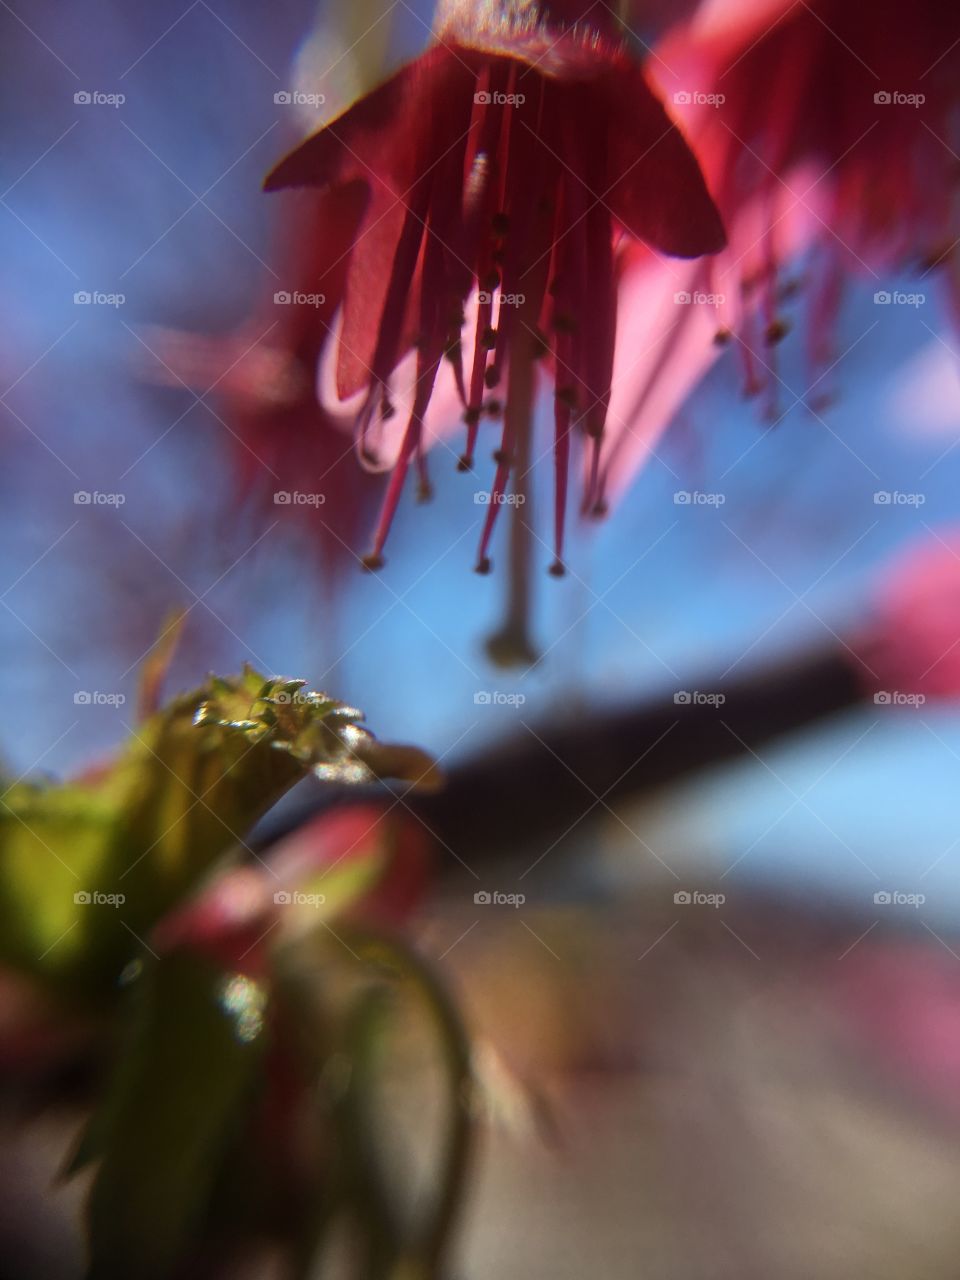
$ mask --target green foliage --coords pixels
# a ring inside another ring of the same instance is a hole
[[[113,1013],[112,1019],[87,1021],[110,1032],[96,1052],[106,1063],[89,1122],[65,1176],[94,1167],[88,1210],[89,1280],[161,1280],[223,1268],[267,1241],[285,1257],[293,1276],[315,1275],[336,1239],[348,1237],[357,1280],[439,1280],[446,1263],[451,1228],[463,1188],[470,1134],[470,1061],[468,1044],[455,1010],[429,970],[401,942],[360,930],[357,911],[393,857],[390,829],[335,827],[350,847],[330,866],[303,862],[302,880],[264,898],[277,920],[238,945],[223,945],[216,908],[237,884],[252,887],[264,870],[240,866],[249,829],[291,786],[308,775],[348,784],[390,775],[427,788],[438,780],[432,760],[413,748],[382,746],[361,724],[361,713],[295,681],[269,680],[252,670],[208,684],[156,711],[165,659],[147,673],[142,704],[149,713],[111,762],[64,784],[16,782],[0,800],[0,963],[17,967],[75,1009]],[[156,931],[171,912],[175,921],[203,921],[199,934]]]
[[[87,1280],[164,1279],[198,1267],[206,1256],[243,1256],[251,1241],[274,1240],[296,1276],[319,1275],[335,1242],[348,1243],[356,1280],[440,1280],[468,1166],[472,1105],[470,1048],[454,1008],[429,969],[400,942],[343,926],[336,934],[319,925],[313,934],[281,948],[260,980],[228,971],[186,951],[147,960],[128,984],[124,1041],[93,1120],[67,1173],[98,1162],[88,1212],[90,1263]]]
[[[359,724],[361,713],[322,694],[307,692],[302,681],[268,680],[249,668],[236,678],[212,678],[204,688],[179,697],[133,730],[127,743],[107,766],[63,784],[16,783],[0,801],[0,959],[62,988],[93,997],[112,987],[128,961],[149,949],[149,933],[157,921],[192,890],[226,854],[239,852],[252,825],[294,784],[311,772],[325,781],[360,782],[379,776],[401,777],[423,787],[436,781],[431,760],[416,749],[384,746]]]
[[[147,965],[128,994],[132,1003],[125,1049],[77,1165],[96,1155],[101,1158],[88,1209],[91,1264],[88,1280],[116,1280],[132,1276],[152,1280],[171,1275],[202,1225],[223,1161],[234,1140],[255,1089],[263,1055],[265,993],[259,985],[240,975],[227,975],[198,957],[180,954]]]

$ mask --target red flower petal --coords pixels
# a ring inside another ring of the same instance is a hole
[[[391,187],[398,198],[404,196],[424,158],[437,118],[452,95],[467,88],[474,74],[464,59],[440,45],[432,47],[298,146],[274,168],[263,183],[266,191],[303,186],[325,186],[352,178]]]
[[[584,96],[583,110],[574,117],[580,121],[583,148],[596,148],[602,138],[607,149],[608,190],[594,194],[601,197],[627,231],[662,252],[683,258],[721,251],[727,240],[721,218],[706,186],[698,162],[684,138],[646,82],[642,69],[624,57],[608,68],[607,73],[592,84],[570,88]]]
[[[297,148],[271,172],[264,185],[267,190],[303,185],[325,186],[353,179],[365,183],[371,195],[352,256],[345,296],[337,375],[338,394],[345,399],[369,384],[386,300],[413,189],[467,128],[475,71],[465,58],[441,46],[430,49]],[[413,335],[404,333],[398,345],[398,355],[408,349]]]

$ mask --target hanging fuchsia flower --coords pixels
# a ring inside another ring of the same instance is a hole
[[[730,234],[730,246],[700,288],[726,299],[717,316],[721,339],[736,338],[747,394],[767,393],[768,416],[778,418],[776,347],[789,330],[786,307],[799,282],[786,276],[783,265],[803,247],[812,250],[804,283],[808,354],[815,387],[810,403],[826,402],[823,374],[837,357],[833,331],[846,275],[865,274],[882,293],[890,273],[912,267],[926,272],[952,261],[956,239],[957,110],[960,105],[960,9],[945,0],[919,0],[908,8],[897,0],[879,0],[868,6],[845,0],[753,0],[712,0],[660,43],[654,63],[662,88],[672,97],[697,150]]]
[[[732,348],[741,366],[744,394],[761,399],[763,416],[772,425],[783,419],[796,397],[784,396],[777,351],[796,319],[802,321],[808,373],[804,398],[813,412],[822,412],[833,396],[829,378],[839,354],[834,332],[847,278],[860,274],[883,296],[891,274],[905,268],[945,268],[955,315],[960,318],[955,252],[956,114],[960,93],[960,12],[942,0],[922,0],[907,14],[892,0],[866,8],[849,0],[704,0],[691,20],[678,24],[654,49],[649,73],[679,118],[700,160],[728,232],[730,245],[717,256],[683,264],[658,258],[640,246],[629,247],[622,265],[621,310],[627,316],[617,340],[636,354],[615,388],[593,505],[597,512],[621,496],[694,386],[723,350]]]
[[[410,408],[367,565],[377,568],[410,464],[419,470],[421,490],[427,490],[425,418],[443,360],[449,361],[467,428],[460,468],[470,469],[487,422],[501,418],[488,511],[480,542],[478,568],[486,571],[495,519],[509,489],[522,494],[533,459],[531,432],[538,363],[549,369],[555,390],[556,572],[562,571],[564,517],[572,446],[578,437],[587,440],[586,500],[595,488],[612,382],[617,309],[616,246],[627,235],[665,253],[687,258],[721,249],[725,235],[693,155],[649,87],[606,4],[504,0],[500,3],[442,3],[430,49],[296,149],[267,179],[267,189],[307,185],[331,189],[362,182],[368,195],[347,270],[336,359],[337,392],[342,399],[361,394],[358,429],[361,458],[377,466],[396,405],[397,369],[406,353],[415,351],[415,379]],[[465,304],[476,295],[476,318],[466,327]]]

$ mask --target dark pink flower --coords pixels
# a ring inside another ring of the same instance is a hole
[[[956,113],[960,91],[960,12],[943,0],[922,0],[908,12],[892,0],[867,7],[848,0],[705,0],[691,19],[680,23],[656,46],[648,68],[691,140],[728,231],[729,246],[715,257],[682,265],[658,258],[639,246],[630,249],[623,263],[623,338],[637,355],[614,391],[594,502],[597,511],[622,494],[687,396],[721,351],[732,348],[741,366],[744,394],[760,398],[766,420],[775,424],[786,414],[777,348],[795,322],[801,323],[809,373],[804,398],[811,411],[821,413],[831,399],[830,375],[839,355],[834,329],[848,278],[860,275],[882,291],[892,274],[911,266],[925,274],[955,259]],[[957,272],[945,269],[954,315],[960,315]]]
[[[768,391],[768,413],[776,417],[776,347],[791,327],[786,312],[800,282],[784,269],[801,246],[811,252],[804,280],[806,340],[816,391],[811,397],[813,408],[826,399],[822,376],[837,356],[834,326],[847,275],[868,275],[881,290],[892,273],[911,267],[925,272],[949,263],[956,238],[957,141],[955,126],[960,97],[960,9],[946,0],[920,0],[908,7],[894,0],[863,5],[849,0],[752,0],[714,0],[660,43],[654,64],[663,87],[669,83],[730,233],[730,248],[715,263],[714,290],[727,296],[723,336],[736,338],[748,394]]]
[[[443,360],[451,366],[467,426],[461,468],[470,468],[486,423],[501,417],[488,512],[480,544],[478,568],[485,571],[496,516],[509,486],[518,487],[532,464],[531,421],[538,364],[550,370],[555,392],[556,570],[560,572],[571,447],[579,437],[589,442],[585,486],[588,497],[594,491],[611,390],[617,314],[617,245],[630,236],[664,253],[688,258],[721,249],[725,235],[695,159],[621,39],[619,26],[603,4],[514,2],[441,4],[432,47],[297,148],[269,176],[266,187],[315,186],[327,191],[362,183],[367,198],[347,271],[336,360],[339,397],[362,396],[358,425],[361,455],[376,466],[386,423],[395,412],[397,368],[404,356],[415,349],[416,372],[409,413],[367,565],[377,567],[411,462],[427,491],[425,417]],[[477,296],[476,317],[465,330],[465,304]]]

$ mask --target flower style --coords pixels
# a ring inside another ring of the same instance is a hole
[[[443,360],[449,361],[467,428],[460,469],[472,467],[486,419],[503,417],[477,568],[489,571],[491,535],[510,486],[521,494],[533,460],[532,415],[539,363],[553,375],[555,409],[555,573],[561,573],[569,465],[575,439],[586,438],[586,502],[594,492],[611,390],[617,315],[617,249],[625,235],[664,253],[688,258],[721,249],[725,234],[693,154],[650,87],[605,4],[489,1],[441,4],[430,49],[293,151],[267,178],[267,189],[313,185],[329,192],[362,183],[367,197],[347,268],[336,358],[337,394],[343,399],[359,394],[358,439],[361,458],[370,466],[381,465],[387,422],[397,412],[395,382],[403,356],[416,351],[412,401],[366,566],[377,567],[411,462],[419,473],[421,493],[428,491],[425,418]],[[466,303],[476,295],[476,316],[464,339]]]

